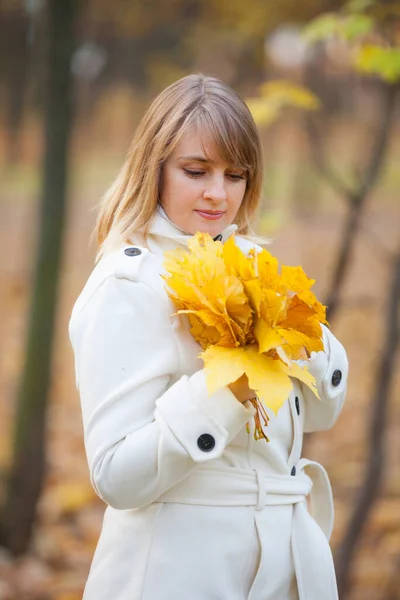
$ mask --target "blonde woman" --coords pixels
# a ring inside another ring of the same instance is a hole
[[[303,432],[330,428],[337,419],[345,397],[348,367],[345,349],[324,326],[324,352],[313,353],[310,367],[317,380],[321,402],[295,379],[287,402],[268,425],[269,442],[254,440],[254,393],[244,378],[208,397],[199,346],[191,336],[185,317],[171,317],[175,311],[161,278],[164,251],[185,245],[198,230],[224,242],[234,231],[236,242],[246,253],[257,241],[250,224],[261,198],[262,156],[259,136],[247,106],[227,85],[213,77],[192,74],[170,85],[153,101],[137,130],[125,163],[101,206],[96,228],[99,252],[95,267],[75,305],[70,322],[70,337],[75,352],[76,378],[81,400],[86,449],[92,485],[108,506],[84,594],[84,600],[332,600],[337,598],[335,575],[329,544],[333,515],[331,488],[325,470],[319,464],[300,458]]]

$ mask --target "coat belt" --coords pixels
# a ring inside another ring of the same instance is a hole
[[[269,474],[262,471],[223,466],[198,468],[187,477],[159,497],[158,502],[166,502],[220,506],[254,506],[256,510],[262,510],[266,505],[293,504],[293,519],[291,540],[294,565],[298,588],[299,600],[337,600],[338,596],[334,566],[329,540],[333,527],[333,503],[332,492],[328,476],[324,468],[319,463],[302,458],[296,466],[296,475]]]

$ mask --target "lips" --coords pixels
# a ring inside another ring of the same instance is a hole
[[[204,218],[209,219],[216,220],[220,218],[224,213],[223,211],[206,211],[196,210],[195,212]]]

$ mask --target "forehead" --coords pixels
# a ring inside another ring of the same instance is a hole
[[[202,135],[196,128],[192,126],[185,132],[179,140],[172,153],[172,157],[179,159],[183,157],[190,156],[203,157],[215,162],[225,162],[223,158],[218,151],[215,143],[209,135],[204,134]]]

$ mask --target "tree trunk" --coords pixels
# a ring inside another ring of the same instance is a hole
[[[363,215],[362,207],[357,203],[353,202],[350,206],[346,221],[344,227],[340,246],[328,295],[325,301],[327,308],[327,317],[328,321],[332,320],[338,309],[340,293],[344,283],[346,275],[349,269],[355,240],[358,232],[361,219]]]
[[[7,165],[9,168],[17,164],[20,157],[20,137],[27,85],[29,60],[29,54],[27,41],[28,29],[28,19],[18,13],[13,14],[6,20],[8,27],[5,43],[1,44],[3,52],[7,53],[12,47],[13,63],[12,69],[7,70],[6,74],[8,79],[5,91],[6,99],[6,118],[7,136],[6,157]]]
[[[72,122],[71,82],[70,67],[73,45],[73,26],[77,0],[48,0],[48,84],[46,93],[45,120],[45,147],[42,196],[38,248],[24,368],[19,392],[13,452],[13,464],[10,472],[1,519],[0,542],[15,554],[23,553],[28,547],[35,518],[37,501],[41,492],[45,468],[45,419],[49,390],[54,323],[57,303],[57,293],[61,258],[66,198],[67,163],[69,141]]]
[[[391,384],[395,373],[396,353],[399,345],[400,331],[399,315],[400,291],[400,247],[393,266],[393,276],[389,291],[386,324],[385,340],[378,369],[378,374],[372,409],[373,411],[368,438],[370,442],[366,475],[343,542],[335,558],[339,593],[339,597],[344,599],[350,587],[349,581],[351,568],[356,548],[371,509],[380,492],[383,477],[384,465],[384,436]]]

